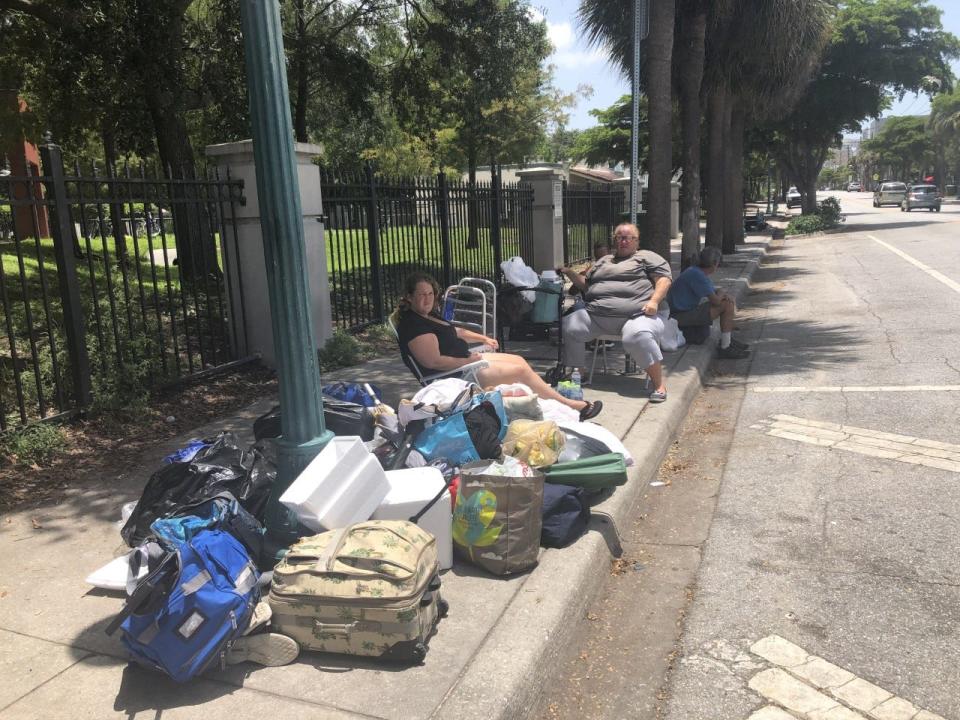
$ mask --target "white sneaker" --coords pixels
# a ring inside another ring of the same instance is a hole
[[[265,601],[260,601],[255,607],[248,626],[242,635],[250,635],[252,631],[269,622],[272,616],[272,607]]]
[[[226,653],[225,664],[232,665],[247,661],[266,666],[281,666],[293,662],[299,654],[299,645],[295,640],[279,633],[263,633],[241,637],[234,641]]]

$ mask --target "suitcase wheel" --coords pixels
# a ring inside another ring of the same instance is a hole
[[[438,575],[433,577],[428,585],[428,590],[433,591],[438,590],[441,586],[441,579]]]
[[[449,603],[445,600],[441,598],[438,602],[438,617],[443,618],[447,616],[449,611]]]
[[[427,649],[426,645],[421,642],[417,642],[413,647],[411,651],[411,660],[418,663],[423,661],[426,657]]]

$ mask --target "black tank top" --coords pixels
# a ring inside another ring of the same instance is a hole
[[[425,334],[432,334],[436,336],[438,341],[440,354],[448,357],[467,358],[471,355],[467,342],[457,336],[455,327],[433,315],[439,322],[426,318],[411,310],[406,310],[401,313],[397,329],[402,358],[411,370],[409,344],[415,338]],[[421,372],[425,375],[435,374],[442,371],[420,365]]]

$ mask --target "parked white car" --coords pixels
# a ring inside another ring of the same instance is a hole
[[[788,189],[786,196],[786,204],[788,208],[797,207],[802,206],[802,195],[794,185]]]

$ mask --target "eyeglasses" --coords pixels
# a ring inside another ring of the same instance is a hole
[[[627,241],[639,239],[637,235],[623,235],[619,234],[614,236],[614,239],[618,241]]]

